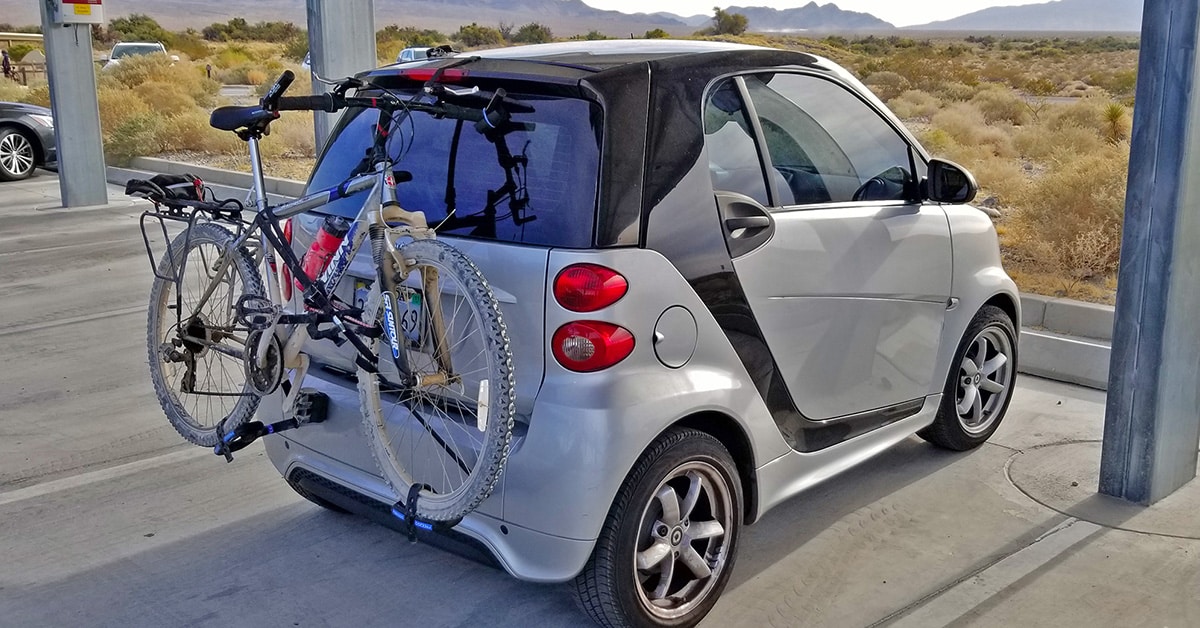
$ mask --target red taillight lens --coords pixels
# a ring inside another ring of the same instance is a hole
[[[400,76],[416,81],[427,81],[433,78],[434,74],[437,72],[437,68],[429,68],[422,67],[403,69],[399,71]],[[460,69],[445,69],[439,77],[439,82],[450,83],[460,82],[468,76],[468,71]]]
[[[578,321],[565,324],[556,331],[552,339],[552,351],[557,361],[567,369],[579,372],[593,372],[613,366],[630,355],[634,347],[634,337],[627,329],[610,323],[595,321]]]
[[[628,282],[622,275],[607,267],[591,264],[576,264],[564,268],[556,277],[553,288],[556,300],[562,307],[575,312],[592,312],[608,306],[620,300],[628,290]]]

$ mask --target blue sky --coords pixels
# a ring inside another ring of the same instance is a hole
[[[948,19],[990,7],[1042,3],[1047,0],[834,0],[817,0],[818,5],[835,4],[842,9],[870,13],[897,26],[904,26]],[[808,0],[723,0],[719,2],[708,0],[583,0],[588,4],[597,8],[623,11],[629,13],[667,11],[681,15],[709,14],[714,6],[766,6],[782,9],[798,7],[807,4]]]

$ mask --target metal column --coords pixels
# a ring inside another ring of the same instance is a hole
[[[325,78],[343,78],[377,66],[376,47],[373,7],[373,0],[306,0],[311,69]],[[317,112],[315,116],[315,133],[318,150],[323,145],[337,114]],[[314,93],[323,93],[329,91],[325,86],[314,82]]]
[[[1200,99],[1197,48],[1200,38],[1200,9],[1198,0],[1146,0],[1145,5],[1130,167],[1099,487],[1101,493],[1147,505],[1162,499],[1195,477],[1200,429],[1200,287]]]
[[[108,204],[105,164],[101,137],[90,25],[54,25],[47,2],[39,2],[47,61],[47,71],[55,129],[61,198],[64,208]]]

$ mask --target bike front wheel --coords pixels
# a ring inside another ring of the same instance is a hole
[[[508,455],[515,413],[513,368],[510,344],[497,300],[479,270],[462,252],[438,240],[415,240],[397,251],[411,270],[406,281],[395,290],[381,295],[378,321],[385,333],[377,342],[378,374],[359,368],[358,381],[365,430],[370,447],[384,476],[400,500],[407,500],[412,486],[420,487],[416,504],[417,517],[431,521],[455,521],[476,508],[493,490],[502,473]],[[401,375],[401,366],[407,364],[409,377]]]
[[[228,432],[247,421],[255,412],[260,399],[249,384],[244,356],[250,331],[237,321],[236,305],[243,295],[264,296],[262,280],[248,251],[233,246],[234,236],[220,225],[201,223],[188,228],[174,239],[160,263],[151,289],[148,316],[148,360],[155,393],[170,423],[188,442],[209,448],[219,443],[218,427]]]

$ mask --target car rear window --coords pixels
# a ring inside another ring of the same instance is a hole
[[[599,163],[599,106],[577,98],[511,93],[507,96],[533,108],[532,113],[512,113],[514,123],[533,123],[532,130],[515,130],[503,136],[516,165],[507,173],[495,146],[473,123],[416,112],[392,125],[388,150],[398,169],[412,173],[413,181],[397,184],[399,200],[404,209],[424,212],[431,226],[446,218],[449,207],[454,209],[454,218],[438,229],[443,234],[527,244],[588,249],[593,242]],[[376,110],[348,110],[335,129],[333,137],[310,180],[309,191],[331,188],[348,178],[364,159],[370,146],[372,125],[379,119]],[[329,204],[322,211],[354,218],[369,196],[367,192]],[[510,173],[517,190],[515,195],[503,193]]]

